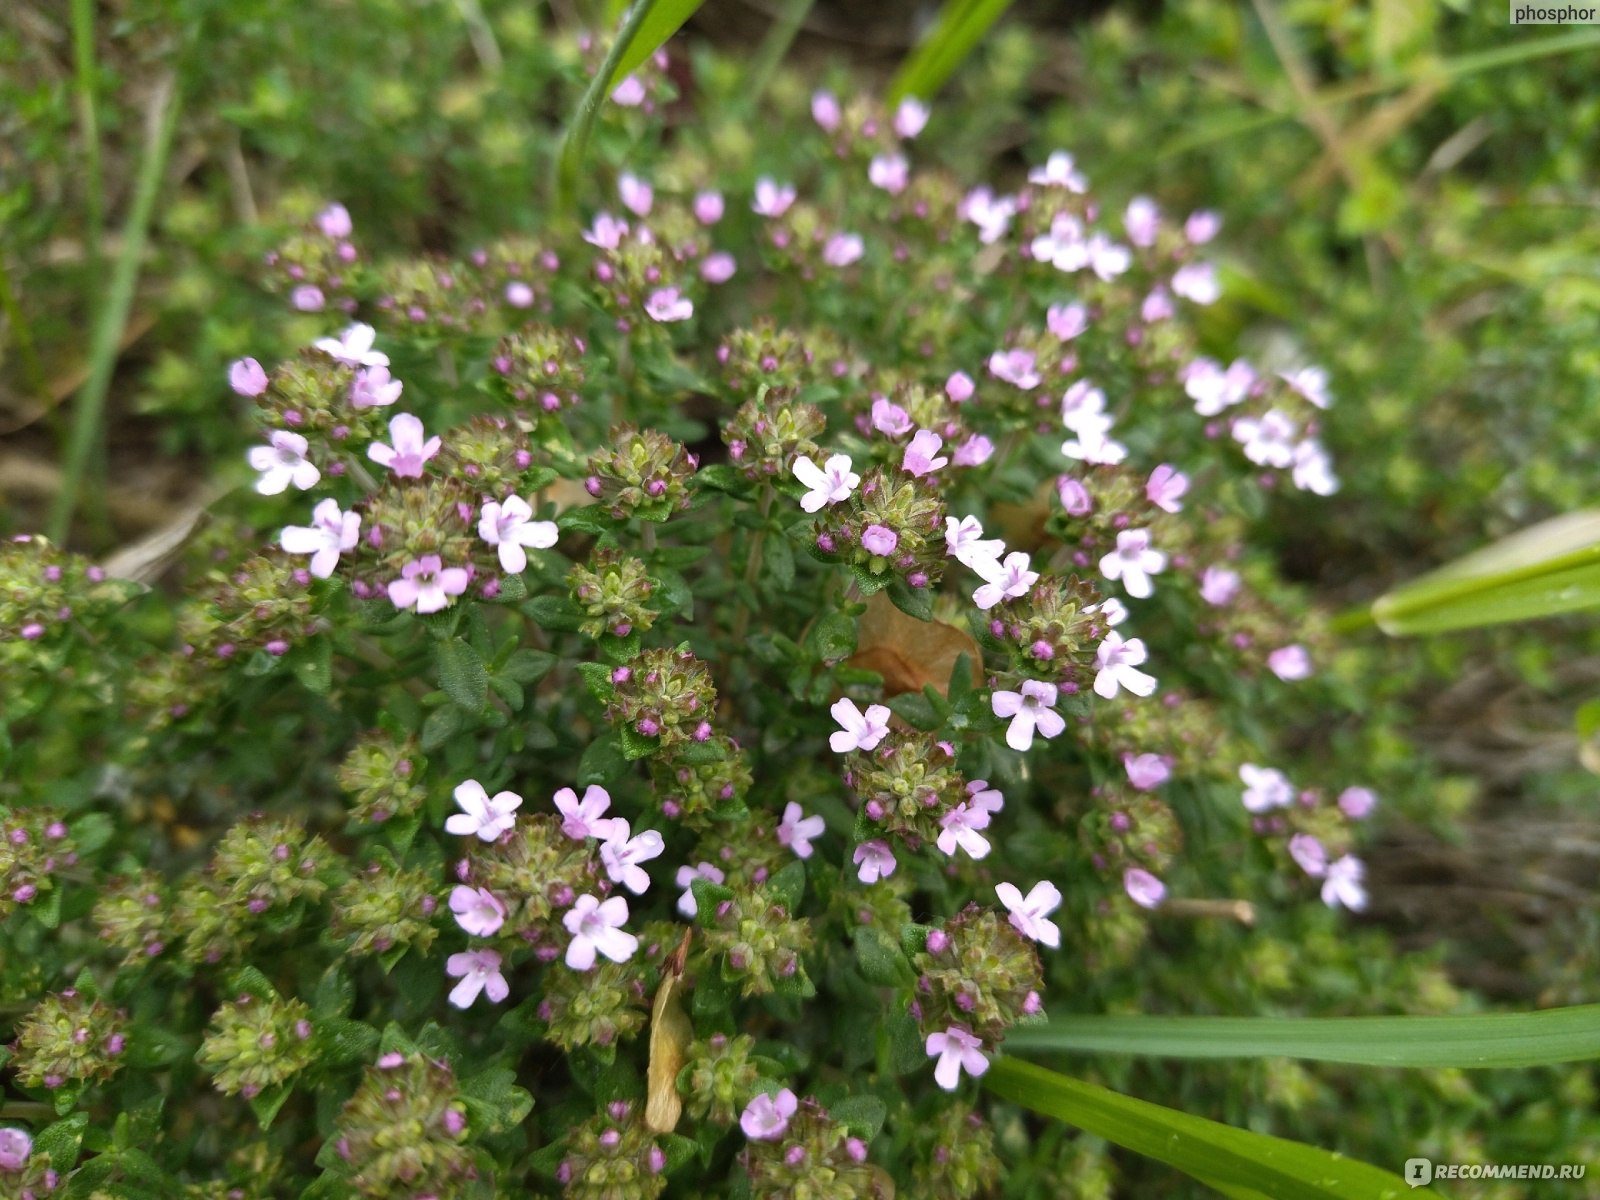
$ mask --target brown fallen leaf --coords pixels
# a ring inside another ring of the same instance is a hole
[[[693,932],[692,925],[685,930],[681,943],[663,964],[662,977],[652,1007],[647,1090],[646,1125],[654,1133],[670,1133],[675,1129],[682,1113],[682,1101],[677,1090],[677,1076],[684,1063],[687,1049],[693,1038],[693,1027],[683,1008],[681,997],[682,976]]]
[[[981,653],[974,639],[965,629],[937,621],[925,622],[901,612],[881,590],[868,599],[867,608],[858,621],[857,652],[845,663],[849,666],[878,672],[883,678],[885,699],[908,692],[920,693],[925,685],[931,685],[941,695],[947,695],[949,681],[959,655],[965,653],[969,659],[974,686],[981,684]]]

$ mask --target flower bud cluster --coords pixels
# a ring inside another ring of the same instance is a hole
[[[356,306],[354,288],[360,269],[361,255],[352,237],[353,225],[348,211],[337,203],[322,211],[299,232],[291,236],[266,256],[268,286],[287,294],[293,307],[302,312],[318,312],[331,308],[353,313]]]
[[[649,574],[645,562],[614,547],[599,547],[593,552],[589,564],[575,564],[568,573],[567,580],[573,599],[586,615],[579,629],[587,636],[598,639],[603,633],[624,638],[631,633],[649,631],[658,613],[648,603],[658,584]]]
[[[1021,935],[1005,917],[990,909],[971,904],[928,934],[925,949],[912,959],[918,975],[912,1009],[925,1033],[943,1032],[952,1026],[967,1029],[990,1049],[998,1044],[1009,1026],[1041,1012],[1042,965],[1033,943]]]
[[[376,306],[379,316],[390,330],[432,339],[448,337],[478,330],[488,309],[488,302],[470,276],[457,264],[437,259],[412,259],[387,262],[377,267],[372,282],[377,292]]]
[[[714,735],[710,720],[715,711],[718,696],[707,665],[686,648],[656,648],[644,651],[627,666],[613,672],[614,695],[605,715],[614,724],[626,725],[642,737],[660,737],[660,752],[670,757],[680,746],[709,742]]]
[[[507,950],[533,948],[542,962],[558,958],[570,940],[561,920],[562,911],[570,908],[576,896],[605,891],[604,874],[596,858],[598,847],[586,840],[575,840],[564,833],[558,816],[543,812],[519,816],[508,835],[492,843],[473,841],[457,874],[463,884],[487,889],[505,905],[506,914],[497,939]]]
[[[1021,599],[1003,601],[989,611],[987,626],[995,648],[1008,656],[1011,666],[1008,687],[1025,678],[1053,681],[1069,695],[1086,691],[1094,681],[1096,650],[1108,626],[1103,613],[1087,611],[1101,604],[1102,596],[1093,584],[1074,575],[1065,577],[1047,573]]]
[[[632,1105],[624,1101],[612,1101],[603,1112],[568,1133],[566,1154],[556,1172],[566,1200],[653,1200],[666,1189],[666,1156]]]
[[[843,563],[882,584],[897,576],[913,589],[931,588],[943,577],[946,561],[943,533],[946,508],[940,498],[909,476],[875,468],[864,475],[861,484],[844,503],[825,507],[816,525],[815,543],[820,557]]]
[[[168,891],[162,879],[155,871],[143,871],[135,877],[113,881],[104,888],[96,902],[92,918],[102,941],[125,952],[124,965],[130,967],[163,954],[169,936]]]
[[[698,466],[698,458],[663,433],[624,425],[611,428],[606,440],[606,448],[590,456],[587,491],[608,507],[613,518],[620,520],[635,516],[652,521],[664,521],[674,512],[689,507],[689,482]]]
[[[648,1011],[648,1000],[638,966],[632,961],[619,964],[602,959],[590,972],[556,971],[546,977],[544,994],[537,1008],[538,1017],[547,1024],[546,1039],[569,1053],[581,1046],[595,1046],[604,1057],[614,1054],[616,1042],[634,1037],[644,1026]]]
[[[815,938],[809,921],[797,917],[764,886],[735,888],[733,897],[717,905],[711,926],[704,931],[704,945],[712,955],[721,955],[724,978],[739,983],[743,996],[756,996],[781,991],[793,994],[809,990],[802,956],[811,950]]]
[[[850,1134],[846,1126],[830,1119],[826,1110],[812,1098],[802,1098],[779,1137],[749,1140],[740,1160],[749,1179],[754,1200],[806,1197],[810,1200],[869,1200],[884,1195],[877,1189],[877,1175],[867,1161],[867,1144]]]
[[[756,399],[746,401],[722,427],[722,437],[734,465],[751,481],[788,477],[797,456],[817,457],[820,453],[816,440],[826,429],[826,419],[816,406],[797,401],[791,388],[762,388]]]
[[[55,810],[44,807],[14,809],[0,821],[0,917],[8,916],[17,908],[35,904],[41,895],[56,886],[53,875],[76,864],[78,854],[68,825]]]
[[[315,627],[306,574],[276,552],[251,558],[217,584],[206,605],[187,608],[179,622],[182,652],[196,672],[211,672],[225,667],[229,662],[259,649],[274,657],[284,655],[292,645],[311,635]]]
[[[939,838],[944,817],[967,799],[966,783],[947,745],[939,743],[932,734],[915,732],[901,734],[894,731],[873,751],[855,751],[849,758],[843,779],[858,798],[862,818],[875,830],[895,835],[914,849]]]
[[[466,1144],[469,1135],[466,1106],[448,1062],[393,1052],[382,1055],[375,1066],[368,1069],[357,1089],[340,1112],[331,1142],[350,1172],[348,1182],[361,1196],[375,1198],[458,1200],[467,1195],[476,1176],[473,1157]]]
[[[762,317],[752,327],[729,332],[716,353],[728,389],[735,395],[746,395],[764,385],[770,388],[797,391],[810,384],[828,382],[846,375],[849,369],[845,352],[832,336],[821,331],[807,330],[804,337],[789,328],[780,328],[769,318]]]
[[[926,1123],[917,1129],[918,1152],[914,1170],[915,1194],[933,1200],[972,1200],[977,1196],[990,1194],[997,1185],[1001,1164],[996,1154],[994,1130],[980,1115],[957,1106],[944,1106]]]
[[[761,1073],[759,1065],[753,1058],[755,1042],[748,1034],[727,1035],[718,1032],[706,1039],[693,1042],[686,1052],[688,1070],[685,1106],[690,1117],[697,1121],[708,1121],[721,1125],[728,1125],[735,1121],[757,1088]]]
[[[651,755],[649,766],[653,787],[663,814],[672,819],[679,819],[692,828],[705,829],[716,820],[739,811],[743,798],[752,785],[753,777],[747,754],[733,739],[721,734],[714,734],[708,742],[695,744],[715,747],[721,755],[713,761],[692,763],[662,755]]]
[[[481,415],[452,430],[440,459],[443,468],[476,488],[481,496],[497,499],[513,494],[524,495],[530,490],[527,485],[533,472],[534,455],[527,445],[527,440],[513,420],[504,416]],[[547,468],[542,472],[546,477],[551,473]]]
[[[330,898],[332,916],[331,929],[335,936],[346,940],[345,952],[354,956],[381,955],[408,948],[424,954],[439,935],[433,917],[438,905],[434,875],[426,870],[398,868],[386,862],[373,862],[338,888]]]
[[[37,644],[59,637],[74,618],[90,616],[96,609],[111,609],[125,601],[130,591],[127,585],[108,579],[103,569],[53,547],[45,537],[25,533],[0,542],[0,665],[20,666],[37,660]]]
[[[427,764],[413,735],[401,738],[386,730],[373,730],[362,735],[352,747],[338,767],[337,779],[340,788],[351,801],[351,815],[357,822],[377,824],[414,813],[427,797],[422,778]]]
[[[214,1077],[214,1085],[225,1094],[252,1098],[268,1088],[290,1081],[314,1062],[315,1054],[312,1039],[314,1031],[309,1008],[300,1001],[242,995],[218,1008],[195,1060]]]
[[[577,404],[582,398],[587,373],[585,363],[586,343],[581,337],[548,325],[530,323],[500,340],[491,359],[493,377],[510,400],[535,412],[554,413]]]
[[[1096,806],[1079,823],[1079,836],[1096,869],[1120,879],[1127,867],[1138,867],[1161,876],[1182,847],[1182,831],[1170,807],[1152,791],[1135,790],[1121,783],[1107,783],[1096,786],[1092,791]]]
[[[537,240],[513,234],[472,252],[467,259],[471,267],[480,272],[486,293],[510,309],[548,313],[551,307],[550,293],[554,275],[560,269],[561,259],[555,251]]]
[[[14,1057],[9,1064],[22,1087],[56,1089],[69,1085],[109,1079],[123,1066],[122,1057],[127,1047],[126,1014],[75,988],[47,996],[18,1023]]]

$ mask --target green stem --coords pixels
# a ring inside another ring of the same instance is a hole
[[[776,71],[813,6],[814,0],[789,0],[781,14],[768,31],[747,73],[744,99],[751,107],[755,107],[768,88]]]
[[[581,100],[576,116],[563,141],[556,173],[556,207],[558,212],[570,213],[575,195],[578,171],[600,109],[611,91],[610,81],[622,59],[624,52],[635,37],[651,9],[651,0],[637,0],[628,13],[606,57]]]
[[[95,59],[94,0],[72,0],[71,14],[75,67],[75,88],[85,155],[87,218],[87,258],[90,281],[102,279],[101,262],[104,238],[104,197],[95,87],[96,64]],[[90,292],[91,311],[96,293]]]
[[[642,548],[647,556],[653,555],[657,547],[657,531],[655,522],[647,520],[641,520],[641,542]]]
[[[48,410],[50,406],[48,382],[37,354],[31,328],[11,286],[3,257],[0,257],[0,306],[11,326],[28,388],[38,399],[43,409]]]
[[[20,1120],[34,1122],[48,1122],[56,1116],[54,1106],[42,1102],[19,1100],[9,1100],[0,1107],[0,1120]]]
[[[68,535],[87,467],[99,436],[106,397],[135,290],[149,225],[171,147],[180,104],[172,74],[158,88],[148,114],[146,143],[120,253],[111,276],[104,304],[99,313],[92,336],[89,375],[76,400],[60,489],[51,508],[49,534],[56,543],[63,543]]]
[[[764,558],[764,543],[767,533],[767,526],[776,493],[771,483],[764,483],[759,508],[762,523],[752,537],[743,578],[747,586],[754,587],[759,577]],[[749,626],[751,611],[749,607],[741,605],[733,629],[732,642],[735,647],[741,644]]]

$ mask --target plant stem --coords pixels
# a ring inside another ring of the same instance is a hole
[[[601,107],[610,94],[610,82],[626,50],[643,24],[651,9],[650,0],[637,0],[628,13],[604,60],[581,100],[577,113],[561,145],[555,178],[556,192],[556,208],[559,213],[570,213],[575,196],[577,173]]]
[[[71,15],[75,68],[75,87],[81,133],[84,142],[87,219],[87,248],[88,278],[97,281],[102,277],[100,262],[104,243],[104,198],[99,134],[95,93],[95,61],[94,0],[72,0]],[[94,306],[95,293],[90,293],[91,312]]]
[[[770,515],[776,492],[771,483],[764,483],[759,509],[759,513],[763,522],[752,537],[743,578],[746,585],[753,587],[759,577],[764,555],[764,541],[767,534],[766,522]],[[748,606],[741,605],[734,626],[732,641],[736,646],[742,642],[749,626],[751,611]]]
[[[772,78],[813,6],[814,0],[788,0],[786,6],[770,28],[757,52],[747,73],[744,100],[753,108],[758,104],[771,82]]]
[[[68,535],[87,467],[99,436],[106,397],[136,286],[151,217],[165,169],[180,107],[174,76],[169,73],[154,93],[147,113],[146,140],[133,202],[124,230],[123,241],[92,336],[89,375],[75,402],[72,427],[65,456],[62,485],[52,506],[48,532],[54,542],[63,543]]]

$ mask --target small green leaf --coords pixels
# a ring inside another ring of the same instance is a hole
[[[305,688],[318,695],[328,695],[332,684],[332,643],[328,637],[316,637],[298,646],[291,653],[292,670],[295,676]]]
[[[583,613],[567,595],[547,595],[534,598],[519,606],[520,611],[532,619],[543,629],[559,632],[569,632],[578,630],[583,620]]]
[[[630,762],[653,755],[659,751],[661,740],[659,736],[646,736],[639,733],[630,724],[619,725],[617,730],[624,756]]]
[[[896,577],[888,586],[888,596],[895,606],[908,615],[923,621],[931,621],[933,616],[933,597],[931,587],[912,588],[903,579]]]
[[[795,575],[795,562],[792,547],[783,535],[770,535],[764,544],[765,558],[765,571],[774,586],[780,589],[786,590],[793,586]]]
[[[249,1106],[256,1117],[260,1126],[264,1130],[268,1129],[291,1094],[293,1089],[291,1085],[281,1085],[268,1088],[249,1099]]]
[[[771,876],[766,887],[776,900],[783,905],[791,916],[796,914],[803,899],[806,881],[805,861],[797,859]]]
[[[738,471],[730,465],[719,463],[701,467],[694,476],[696,486],[705,489],[715,490],[736,496],[749,496],[755,487]]]
[[[566,510],[557,517],[556,522],[559,530],[566,532],[575,532],[600,535],[612,532],[617,528],[618,523],[606,506],[597,504]]]
[[[33,1152],[49,1155],[52,1168],[64,1175],[68,1173],[76,1161],[80,1152],[89,1118],[87,1113],[78,1112],[50,1124],[36,1135],[33,1145]]]
[[[580,759],[576,782],[580,788],[594,784],[608,786],[620,779],[627,773],[630,761],[627,757],[617,734],[613,732],[591,741]]]
[[[870,925],[863,925],[856,929],[854,937],[856,963],[868,982],[881,987],[902,987],[914,983],[916,976],[900,946],[883,929]]]
[[[815,657],[824,664],[831,664],[847,658],[854,654],[857,646],[857,615],[843,611],[830,613],[816,621],[807,635],[805,641],[807,646]]]
[[[868,1141],[874,1139],[881,1130],[887,1115],[887,1108],[883,1101],[872,1095],[854,1095],[829,1106],[828,1114],[831,1119],[845,1125],[851,1133]]]
[[[457,638],[439,643],[436,654],[441,687],[455,704],[472,713],[481,713],[487,702],[488,673],[478,652],[466,641]]]
[[[525,686],[537,683],[556,665],[556,657],[549,652],[528,648],[523,648],[515,651],[495,673]]]
[[[248,965],[238,969],[230,978],[229,985],[231,991],[234,995],[247,994],[259,1000],[271,1000],[277,998],[277,992],[269,980],[259,969]]]
[[[452,706],[446,706],[435,710],[424,722],[420,737],[420,747],[425,752],[433,752],[447,743],[466,726],[466,717],[462,709]]]

